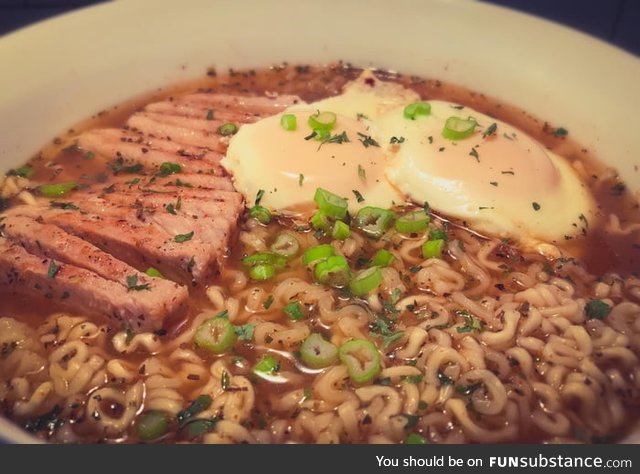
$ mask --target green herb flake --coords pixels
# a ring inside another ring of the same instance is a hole
[[[260,203],[265,193],[265,190],[261,189],[257,192],[255,200],[255,204],[257,207]]]
[[[369,146],[380,147],[379,143],[374,139],[370,136],[362,133],[361,132],[357,132],[358,136],[362,138],[357,139],[362,143],[365,148],[368,148]]]
[[[472,332],[473,331],[480,332],[484,330],[484,322],[478,318],[472,315],[465,310],[455,310],[454,313],[464,318],[465,324],[456,328],[457,332],[460,333]]]
[[[70,202],[64,202],[52,201],[49,203],[51,208],[56,208],[66,210],[79,210],[79,207],[74,204]]]
[[[193,238],[194,234],[194,231],[192,231],[186,234],[179,234],[174,237],[174,241],[178,243],[183,243],[189,241]]]
[[[210,121],[214,119],[214,111],[210,109],[207,112],[206,116],[206,120],[208,120]]]
[[[359,178],[363,181],[366,181],[366,171],[359,163],[358,166],[358,174]]]
[[[255,323],[248,323],[240,326],[234,326],[234,330],[239,340],[244,341],[251,341],[253,337],[255,329]]]
[[[483,138],[486,138],[490,136],[495,134],[497,129],[497,125],[494,121],[482,134]]]
[[[180,165],[176,163],[165,162],[160,165],[158,173],[156,175],[161,177],[165,177],[173,174],[180,173],[182,169]]]
[[[263,303],[263,307],[266,311],[267,310],[270,308],[274,301],[274,299],[273,295],[269,295],[265,302]]]
[[[305,178],[303,174],[299,174],[298,182],[299,186],[302,186],[304,181],[304,177]]]
[[[390,334],[392,335],[385,336],[383,337],[382,346],[383,349],[387,349],[397,341],[403,337],[405,333],[403,331],[399,331],[397,332]]]
[[[353,193],[356,198],[357,202],[359,203],[365,201],[365,200],[361,193],[357,190],[352,190]]]
[[[532,206],[535,211],[537,211],[541,209],[541,208],[540,204],[536,202],[532,202]]]
[[[401,380],[404,380],[412,384],[418,384],[422,382],[424,377],[421,373],[417,375],[411,375],[401,376]]]
[[[479,155],[475,147],[473,147],[469,153],[469,155],[475,158],[478,163],[480,162]]]
[[[568,130],[562,127],[558,127],[553,133],[554,136],[557,137],[564,137],[568,135]]]
[[[59,272],[61,268],[61,266],[57,264],[54,260],[50,260],[47,272],[47,276],[52,279],[56,277],[56,276]]]
[[[95,153],[91,151],[87,151],[83,156],[84,159],[87,160],[93,160],[95,157]]]
[[[126,277],[127,289],[133,291],[151,290],[151,288],[149,283],[143,284],[138,284],[138,276],[134,274],[135,275],[130,275]]]
[[[179,412],[176,417],[180,427],[182,428],[187,424],[199,413],[209,408],[213,401],[211,396],[207,395],[200,395],[186,408]]]
[[[611,311],[612,307],[606,303],[601,300],[597,299],[591,299],[585,306],[585,312],[588,319],[597,319],[601,320],[607,317]]]
[[[405,142],[405,137],[401,136],[400,137],[392,136],[390,140],[390,144],[401,144]]]

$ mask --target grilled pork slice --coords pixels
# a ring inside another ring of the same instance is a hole
[[[123,129],[96,129],[82,133],[77,140],[77,145],[84,150],[91,151],[112,161],[110,166],[115,173],[132,166],[141,165],[145,172],[159,172],[163,163],[174,163],[180,165],[183,171],[190,173],[212,174],[216,176],[221,176],[226,174],[219,164],[221,154],[213,151],[177,144],[165,139],[151,138]]]
[[[146,106],[144,111],[209,120],[214,120],[224,123],[251,123],[261,118],[275,114],[300,101],[297,96],[282,95],[274,98],[233,96],[205,93],[199,93],[167,98],[164,102],[153,103]]]
[[[68,232],[90,242],[99,248],[138,268],[155,267],[168,277],[177,281],[192,283],[204,283],[217,273],[220,262],[227,253],[231,238],[235,232],[237,219],[242,210],[242,197],[236,192],[189,189],[184,191],[185,210],[182,209],[180,194],[108,193],[101,194],[86,192],[73,194],[73,200],[57,203],[53,209],[47,201],[37,206],[17,206],[9,211],[10,215],[20,215],[58,226]]]
[[[19,294],[33,295],[56,302],[83,314],[96,314],[104,316],[134,330],[153,331],[161,329],[166,319],[181,316],[186,310],[186,289],[177,287],[168,289],[161,279],[129,280],[127,285],[107,279],[92,271],[69,263],[61,262],[53,258],[31,253],[19,243],[0,236],[0,284],[4,290]],[[130,275],[138,275],[135,271]]]
[[[170,98],[165,101],[147,105],[142,111],[131,116],[127,123],[132,130],[191,146],[201,147],[221,153],[226,151],[229,138],[221,135],[217,129],[222,125],[230,122],[237,125],[254,122],[263,117],[273,115],[300,101],[299,97],[286,95],[272,97],[238,96],[222,94],[198,93]]]

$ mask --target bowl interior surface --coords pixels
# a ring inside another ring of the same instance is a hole
[[[341,60],[363,67],[377,67],[455,83],[515,105],[544,120],[569,129],[572,137],[595,153],[600,160],[616,168],[631,190],[640,191],[637,153],[640,148],[640,134],[632,129],[640,103],[640,59],[601,41],[553,23],[496,6],[470,1],[369,0],[365,6],[361,0],[314,2],[299,0],[280,0],[276,3],[253,0],[240,2],[192,0],[178,4],[170,0],[105,3],[46,21],[0,38],[0,64],[6,65],[0,75],[0,173],[24,162],[53,137],[100,110],[174,82],[203,76],[208,67],[241,69],[279,64],[320,64]],[[5,420],[0,419],[0,435],[15,442],[27,441],[9,428]],[[640,442],[640,430],[624,441]]]

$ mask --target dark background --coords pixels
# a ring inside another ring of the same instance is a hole
[[[505,6],[537,15],[566,25],[593,35],[640,56],[640,0],[482,0],[487,2]],[[37,21],[84,6],[102,2],[95,0],[0,0],[0,35],[4,34]]]

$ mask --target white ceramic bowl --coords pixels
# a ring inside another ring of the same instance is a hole
[[[379,0],[277,0],[213,1],[127,0],[96,6],[40,23],[0,39],[0,173],[23,162],[49,140],[68,127],[102,109],[158,87],[203,75],[208,67],[241,69],[282,63],[323,63],[341,59],[359,66],[380,67],[456,83],[524,108],[534,115],[568,128],[574,138],[596,153],[600,160],[616,167],[632,191],[640,192],[640,173],[637,169],[640,135],[636,129],[637,114],[640,109],[640,59],[593,38],[546,21],[498,7],[473,1]],[[0,419],[0,436],[18,443],[31,440]],[[640,430],[624,441],[640,442]]]

